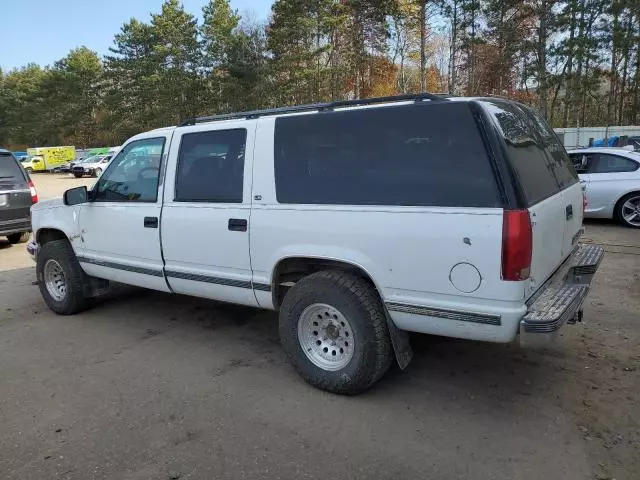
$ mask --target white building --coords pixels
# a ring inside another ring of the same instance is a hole
[[[590,139],[597,140],[617,136],[640,137],[640,126],[612,126],[606,127],[559,128],[554,129],[563,142],[565,148],[588,147]]]

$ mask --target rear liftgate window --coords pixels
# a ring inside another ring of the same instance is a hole
[[[578,178],[570,159],[555,133],[541,115],[527,107],[500,101],[485,101],[485,106],[496,119],[505,140],[507,155],[525,195],[528,205],[533,205],[576,183]]]
[[[275,172],[278,203],[309,204],[479,207],[501,207],[501,201],[488,155],[468,105],[464,103],[427,103],[421,104],[314,114],[277,118],[275,133]]]
[[[24,183],[24,177],[21,169],[17,162],[12,155],[8,153],[0,152],[0,184],[3,180],[7,184],[9,180],[14,181],[19,181]]]

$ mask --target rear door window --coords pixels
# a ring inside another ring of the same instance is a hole
[[[244,162],[247,131],[243,129],[231,129],[229,130],[215,130],[184,134],[180,146],[176,179],[175,202],[243,203]]]
[[[496,120],[505,141],[507,156],[520,184],[529,206],[535,204],[557,193],[578,181],[577,175],[570,159],[555,133],[544,119],[536,112],[528,108],[507,102],[495,101],[486,101],[485,105]]]
[[[476,207],[498,207],[502,205],[491,163],[468,104],[454,102],[371,108],[284,117],[276,119],[274,157],[277,200],[281,203],[308,204]]]

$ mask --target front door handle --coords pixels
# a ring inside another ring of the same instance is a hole
[[[144,217],[144,227],[147,228],[158,228],[158,218],[156,217]]]
[[[236,231],[245,232],[247,231],[248,223],[246,219],[239,219],[231,218],[228,222],[228,229],[231,231]]]
[[[567,207],[566,205],[566,219],[567,221],[573,218],[573,209],[572,205],[568,205]]]

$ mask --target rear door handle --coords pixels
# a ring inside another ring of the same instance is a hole
[[[573,209],[572,205],[568,205],[567,207],[566,205],[566,220],[570,220],[573,216]]]
[[[239,219],[231,218],[228,222],[228,229],[231,231],[238,231],[245,232],[247,231],[248,223],[246,219]]]
[[[158,228],[158,218],[156,217],[144,217],[144,227],[147,228]]]

